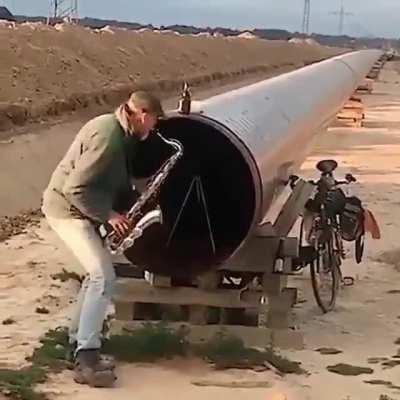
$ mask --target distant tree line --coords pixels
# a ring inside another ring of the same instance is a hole
[[[172,30],[184,34],[197,34],[201,33],[220,34],[227,36],[236,36],[244,32],[243,31],[221,27],[208,27],[204,28],[186,25],[173,25],[156,27],[150,24],[146,25],[130,22],[92,18],[85,17],[79,20],[79,24],[88,27],[100,29],[106,26],[112,26],[129,29],[136,30],[145,28],[149,29]],[[392,40],[381,38],[355,38],[345,35],[341,36],[337,36],[317,34],[312,34],[311,37],[319,43],[327,46],[353,48],[355,49],[364,48],[395,48],[400,49],[400,40]],[[307,37],[298,32],[290,32],[286,30],[274,29],[255,29],[248,31],[256,36],[263,39],[272,40],[282,40],[286,41],[292,38],[303,38]],[[0,19],[4,19],[19,22],[47,22],[47,18],[42,16],[32,17],[19,15],[13,16],[6,7],[0,7]],[[51,19],[50,23],[55,24],[63,21]]]

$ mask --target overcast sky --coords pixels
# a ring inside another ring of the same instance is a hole
[[[80,16],[88,16],[146,23],[151,23],[155,25],[184,24],[202,26],[221,26],[239,28],[281,28],[294,31],[301,30],[301,25],[304,0],[153,0],[79,0]],[[346,11],[355,15],[346,16],[345,33],[360,36],[371,36],[400,37],[400,0],[344,0]],[[339,17],[330,13],[339,10],[341,0],[312,0],[311,31],[320,33],[337,34],[339,25]],[[0,0],[16,14],[47,15],[49,0]]]

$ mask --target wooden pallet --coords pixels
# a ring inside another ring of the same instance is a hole
[[[188,333],[188,339],[193,342],[206,341],[219,332],[227,332],[231,334],[240,336],[246,344],[257,347],[265,347],[271,345],[283,348],[299,349],[303,347],[303,336],[300,332],[289,328],[287,310],[292,308],[296,301],[297,290],[288,288],[283,289],[277,298],[271,297],[273,312],[267,310],[263,293],[260,289],[253,289],[245,290],[216,288],[216,273],[201,277],[197,287],[179,287],[171,286],[171,278],[148,274],[145,279],[118,278],[116,284],[116,294],[114,298],[115,310],[115,319],[111,325],[111,332],[115,334],[136,329],[145,323],[158,324],[161,320],[169,321],[167,325],[175,330],[185,328]],[[271,324],[275,328],[268,328],[259,323],[263,319]]]

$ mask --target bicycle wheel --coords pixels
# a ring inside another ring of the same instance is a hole
[[[314,261],[310,265],[311,279],[314,295],[318,305],[325,314],[334,308],[340,285],[340,275],[338,263],[334,252],[332,232],[329,232],[329,237],[322,240],[317,239],[315,244],[316,256]]]

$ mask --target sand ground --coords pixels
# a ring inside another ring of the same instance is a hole
[[[386,369],[380,364],[368,364],[367,359],[371,357],[392,357],[400,348],[393,343],[400,335],[400,300],[399,283],[400,270],[396,266],[377,261],[382,252],[399,250],[398,239],[400,235],[400,103],[399,66],[393,62],[385,67],[380,82],[376,83],[374,93],[363,100],[367,103],[366,127],[360,129],[336,128],[321,136],[312,154],[303,166],[302,176],[314,176],[314,163],[322,158],[335,157],[340,163],[339,175],[350,171],[360,180],[351,190],[362,197],[378,218],[383,238],[379,242],[368,239],[366,257],[362,265],[357,266],[350,256],[343,271],[355,278],[355,286],[343,288],[335,311],[323,316],[312,299],[308,275],[296,277],[293,281],[301,290],[301,296],[305,301],[295,307],[297,326],[305,333],[306,349],[301,351],[285,351],[288,357],[302,362],[304,368],[310,372],[309,376],[288,376],[282,379],[271,372],[237,371],[214,372],[209,366],[195,360],[178,360],[159,363],[155,365],[118,365],[117,372],[119,377],[117,388],[110,390],[96,390],[74,385],[69,372],[54,377],[43,388],[53,398],[64,400],[86,400],[111,397],[120,400],[133,397],[143,400],[168,399],[189,399],[193,400],[226,396],[233,400],[249,399],[332,400],[377,400],[380,394],[387,394],[393,399],[400,399],[400,390],[367,384],[363,380],[382,379],[400,387],[400,366]],[[0,244],[0,319],[13,318],[17,323],[9,326],[0,325],[0,367],[21,365],[37,343],[38,337],[48,329],[61,325],[65,322],[77,290],[76,285],[52,280],[50,276],[65,267],[69,269],[78,268],[76,263],[44,223],[38,228],[29,229],[27,234],[14,237]],[[190,383],[198,378],[219,381],[268,381],[272,387],[260,389],[232,389],[194,386]],[[373,375],[346,377],[328,372],[326,366],[343,362],[359,366],[369,366],[374,369]],[[322,355],[314,350],[320,347],[334,347],[344,352],[338,355]],[[39,315],[34,311],[39,304],[45,306],[51,311],[48,315]]]

